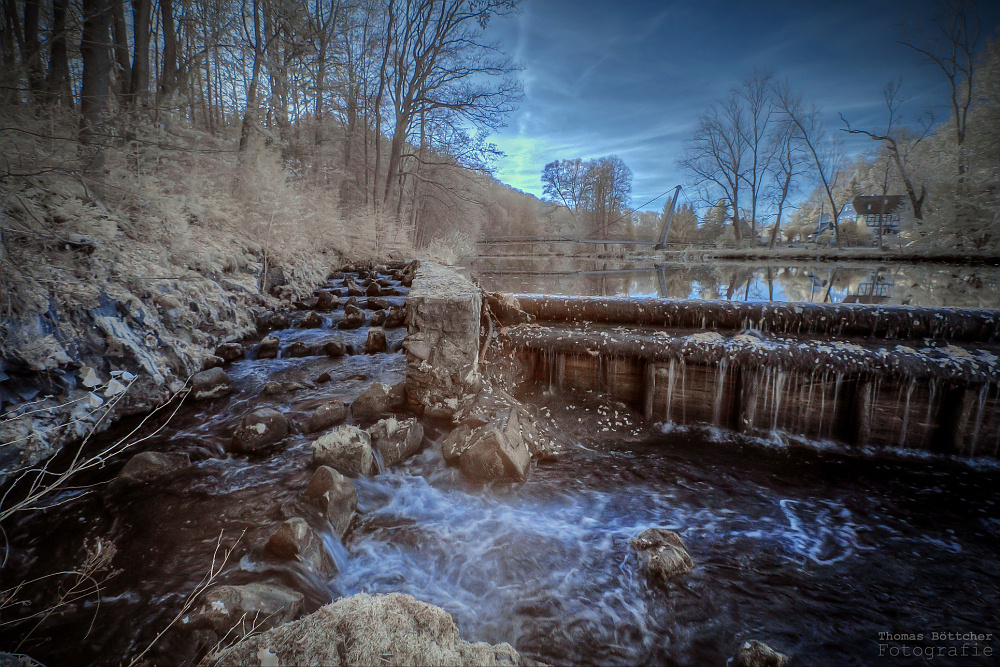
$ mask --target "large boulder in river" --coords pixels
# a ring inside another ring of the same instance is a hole
[[[636,550],[642,564],[649,577],[655,582],[664,583],[675,577],[685,574],[693,569],[694,565],[681,538],[675,532],[653,526],[631,540],[632,547]]]
[[[148,451],[138,454],[132,457],[112,481],[110,486],[113,490],[147,484],[168,476],[190,464],[189,456],[185,453],[176,452],[172,453]]]
[[[390,386],[385,385],[380,382],[375,382],[363,391],[351,405],[351,412],[355,419],[362,420],[370,420],[377,419],[402,408],[405,400],[405,385],[401,383]]]
[[[329,572],[331,568],[331,563],[323,546],[313,530],[304,519],[296,517],[284,521],[271,536],[265,546],[266,551],[276,557],[289,560],[294,560],[308,564],[320,572]]]
[[[373,448],[381,454],[383,464],[387,467],[395,465],[414,455],[420,450],[423,440],[423,425],[415,418],[411,418],[401,421],[391,417],[379,421],[367,429],[372,439]]]
[[[790,657],[777,651],[766,644],[756,640],[749,640],[743,644],[729,663],[733,667],[784,667],[789,664]]]
[[[323,435],[312,443],[313,461],[318,464],[330,466],[345,475],[353,477],[372,475],[375,471],[375,462],[369,434],[354,426],[346,425],[338,427]]]
[[[531,456],[526,444],[516,433],[508,429],[484,427],[473,431],[468,444],[459,457],[459,466],[465,476],[471,480],[487,482],[498,481],[521,482],[527,480],[530,470]]]
[[[187,628],[211,628],[221,637],[225,636],[238,639],[244,637],[252,630],[260,631],[290,622],[302,613],[304,597],[301,593],[281,586],[259,583],[252,583],[240,586],[224,585],[213,587],[201,596],[198,606],[180,622]]]
[[[226,667],[250,665],[480,665],[485,667],[538,664],[523,657],[509,644],[468,643],[462,640],[451,616],[443,609],[417,600],[406,594],[372,595],[361,593],[332,603],[297,621],[245,639],[233,646],[205,659],[203,663]]]
[[[216,367],[197,373],[191,377],[191,387],[190,398],[197,400],[204,400],[218,398],[229,394],[231,390],[231,382],[229,376],[220,368]]]
[[[341,422],[345,419],[347,415],[346,406],[339,400],[334,400],[323,404],[318,407],[310,417],[306,426],[306,432],[311,433],[324,430]]]
[[[303,500],[319,509],[325,518],[329,520],[334,529],[342,539],[349,527],[358,503],[358,493],[353,482],[333,468],[323,465],[316,470],[303,494]]]
[[[328,340],[322,344],[322,349],[325,354],[331,357],[341,357],[347,354],[347,347],[342,339],[340,337]]]
[[[267,447],[283,439],[289,433],[289,426],[287,420],[283,414],[271,408],[260,408],[247,415],[236,429],[232,439],[232,450],[239,452],[254,452]]]

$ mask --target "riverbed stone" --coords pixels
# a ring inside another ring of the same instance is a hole
[[[484,428],[473,432],[469,444],[459,456],[459,466],[465,476],[473,481],[490,482],[496,481],[507,482],[522,482],[527,479],[530,471],[530,453],[524,442],[514,433],[496,428]]]
[[[334,400],[323,404],[318,407],[309,418],[306,427],[306,432],[311,433],[323,430],[342,422],[347,417],[347,411],[344,403],[339,400]]]
[[[203,360],[201,370],[208,370],[214,368],[220,368],[224,366],[226,362],[224,359],[215,355],[208,355]]]
[[[468,424],[462,423],[455,428],[442,440],[442,454],[446,463],[450,465],[458,465],[459,458],[472,442],[473,427]]]
[[[272,555],[282,559],[294,560],[308,564],[318,571],[323,572],[330,572],[331,564],[323,546],[314,531],[304,519],[297,517],[284,521],[270,537],[265,546],[265,550]]]
[[[232,447],[233,451],[250,453],[263,449],[283,439],[290,432],[287,420],[283,414],[271,408],[260,408],[247,415],[235,431],[232,440]]]
[[[215,351],[215,355],[224,359],[228,363],[238,360],[244,356],[244,348],[242,344],[237,342],[228,342],[218,346]]]
[[[387,467],[395,465],[407,459],[417,453],[422,446],[424,430],[422,425],[415,417],[401,420],[391,417],[379,421],[367,429],[372,441],[373,448],[381,454],[383,464]]]
[[[365,347],[366,354],[373,354],[385,352],[387,345],[386,335],[384,329],[373,325],[368,331]]]
[[[400,410],[403,406],[405,399],[405,387],[404,383],[388,386],[380,382],[375,382],[363,391],[351,405],[351,412],[356,420],[371,420],[380,418],[392,412]]]
[[[350,477],[371,476],[375,471],[375,462],[369,433],[353,425],[344,425],[325,433],[312,443],[313,459],[314,463],[329,466]]]
[[[301,328],[321,328],[323,325],[323,317],[318,313],[314,311],[310,311],[300,320],[298,326]]]
[[[164,478],[190,465],[190,459],[188,454],[179,452],[160,452],[151,451],[140,453],[132,457],[125,465],[116,477],[111,481],[110,488],[114,490],[148,484]]]
[[[288,358],[299,358],[309,356],[311,352],[307,344],[301,341],[292,341],[284,350],[282,356]]]
[[[359,308],[350,304],[346,304],[344,310],[343,318],[338,323],[338,328],[343,329],[356,329],[365,324],[365,313]]]
[[[276,358],[277,356],[280,345],[280,341],[278,337],[274,336],[267,336],[262,339],[258,347],[257,354],[258,359]]]
[[[372,310],[387,310],[392,306],[389,302],[384,299],[376,297],[370,297],[366,302],[367,309]]]
[[[228,375],[221,368],[216,367],[192,375],[190,398],[197,400],[207,400],[221,397],[229,394],[231,390],[231,381]]]
[[[339,296],[325,290],[322,290],[317,293],[317,301],[315,305],[315,309],[321,311],[330,311],[336,309],[339,304]]]
[[[374,283],[369,284],[365,291],[367,296],[372,297],[379,297],[381,288],[378,284],[373,282]]]
[[[331,357],[343,357],[347,352],[347,348],[343,340],[340,337],[326,341],[322,345],[322,349],[325,354]]]
[[[340,537],[343,538],[349,527],[358,503],[358,492],[353,482],[332,467],[321,465],[314,473],[303,495],[303,500],[312,505],[318,507]]]
[[[243,586],[223,585],[212,587],[202,595],[196,608],[185,618],[180,619],[182,626],[189,628],[207,627],[213,630],[221,637],[242,638],[252,630],[265,630],[290,622],[302,613],[304,597],[301,593],[282,586],[262,583],[251,583]]]
[[[384,327],[387,328],[396,328],[405,324],[405,311],[402,307],[396,306],[391,306],[387,312]]]
[[[730,664],[734,667],[786,667],[789,663],[790,657],[775,650],[766,644],[756,640],[747,640],[739,649]]]
[[[217,667],[234,667],[244,665],[479,665],[484,667],[528,665],[528,660],[507,643],[493,644],[464,642],[451,616],[443,609],[417,600],[406,594],[370,595],[362,593],[330,603],[300,620],[245,639],[211,658]]]
[[[370,326],[375,327],[381,327],[385,324],[386,318],[386,310],[376,310],[372,312],[371,317],[369,321]]]
[[[658,583],[665,583],[676,577],[690,572],[694,566],[683,541],[675,532],[657,527],[653,527],[646,530],[631,540],[631,545],[636,551],[645,570],[651,579]]]

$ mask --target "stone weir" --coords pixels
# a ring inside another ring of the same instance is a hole
[[[505,330],[516,353],[520,377],[536,379],[553,387],[602,391],[630,404],[650,419],[682,424],[708,423],[748,433],[767,434],[776,431],[813,440],[832,440],[855,446],[889,446],[997,458],[1000,440],[1000,311],[822,304],[761,304],[675,300],[517,295],[520,306],[535,322],[511,326]]]

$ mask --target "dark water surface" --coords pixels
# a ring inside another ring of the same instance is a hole
[[[564,454],[556,461],[534,466],[525,484],[472,485],[442,461],[439,442],[446,431],[429,424],[424,453],[375,477],[355,480],[360,496],[359,512],[343,544],[327,529],[324,540],[340,571],[329,578],[296,563],[277,561],[264,553],[263,544],[279,523],[295,513],[295,503],[312,474],[310,437],[296,432],[266,457],[231,456],[223,450],[235,426],[252,407],[274,406],[300,426],[318,404],[335,396],[349,402],[372,381],[396,382],[404,375],[401,354],[239,361],[228,368],[236,391],[222,400],[185,406],[148,448],[189,453],[195,463],[183,474],[155,487],[125,493],[65,491],[48,510],[19,516],[4,528],[9,545],[2,587],[78,564],[86,539],[105,538],[117,545],[120,574],[104,585],[99,606],[94,595],[49,618],[21,649],[48,664],[117,664],[146,647],[174,616],[210,567],[220,531],[224,547],[240,539],[218,583],[277,582],[305,593],[307,613],[344,594],[404,592],[449,610],[466,640],[508,641],[525,654],[556,665],[723,665],[745,639],[760,639],[793,656],[794,665],[997,665],[983,650],[1000,651],[1000,469],[994,464],[884,452],[859,454],[820,443],[808,448],[754,439],[707,427],[646,424],[626,407],[591,393],[552,394],[535,387],[520,387],[528,403],[553,420]],[[649,585],[628,541],[652,525],[680,533],[697,567],[666,587]],[[175,664],[190,656],[184,633],[168,633],[150,653],[155,664]],[[4,611],[3,622],[42,607],[57,594],[54,580],[23,590],[32,607]],[[282,346],[293,340],[322,341],[340,313],[328,316],[327,329],[281,331]],[[888,655],[905,647],[944,646],[945,655],[929,660]],[[994,633],[993,642],[930,640],[931,632]],[[271,396],[260,395],[270,379],[304,382],[305,389]],[[0,627],[0,648],[12,650],[30,623]],[[925,635],[923,641],[879,641],[880,632]],[[973,644],[981,655],[948,659],[947,650]],[[124,457],[88,481],[106,481],[124,464]],[[311,382],[324,370],[334,377],[328,384]],[[347,342],[362,343],[365,332],[346,333]]]

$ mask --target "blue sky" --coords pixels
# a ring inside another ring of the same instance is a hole
[[[928,109],[941,121],[947,118],[948,87],[942,74],[898,42],[904,15],[909,26],[925,23],[935,10],[931,1],[732,2],[709,0],[677,2],[609,2],[605,0],[521,0],[519,15],[490,26],[491,36],[501,41],[523,68],[524,100],[508,121],[508,128],[490,138],[508,155],[497,162],[496,177],[511,186],[541,196],[540,174],[545,164],[554,160],[618,154],[634,172],[632,206],[659,210],[664,200],[642,204],[688,179],[675,163],[700,114],[755,68],[773,70],[824,111],[828,129],[840,129],[839,112],[860,128],[885,124],[881,90],[892,77],[903,76],[904,121],[914,122]],[[980,2],[983,42],[995,36],[1000,20],[1000,3]],[[848,154],[870,149],[872,141],[843,135]]]

